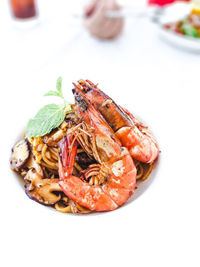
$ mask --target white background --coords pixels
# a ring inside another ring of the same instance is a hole
[[[200,144],[199,107],[200,55],[184,51],[169,45],[158,37],[155,25],[146,20],[128,20],[122,36],[114,41],[100,41],[92,38],[84,30],[79,21],[71,21],[68,14],[81,9],[79,3],[84,1],[51,1],[40,2],[40,24],[32,29],[20,29],[10,18],[8,8],[4,2],[0,1],[0,78],[1,102],[0,106],[1,130],[1,194],[1,228],[0,240],[2,244],[0,262],[1,266],[138,266],[199,266],[200,221],[199,217],[200,191],[199,159]],[[133,202],[113,212],[89,216],[76,216],[57,213],[28,199],[18,181],[9,168],[10,149],[26,125],[27,121],[43,104],[54,100],[41,97],[45,92],[55,88],[55,82],[58,76],[63,76],[63,86],[67,100],[72,100],[72,82],[80,78],[86,78],[95,82],[120,104],[131,108],[133,112],[149,124],[159,143],[161,151],[156,177],[147,190]]]

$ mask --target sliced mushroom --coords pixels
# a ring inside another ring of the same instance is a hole
[[[36,164],[33,153],[31,151],[30,156],[25,166],[30,170],[31,169],[36,167]],[[41,167],[41,171],[43,174],[41,166],[40,169]],[[38,163],[37,165],[39,165]]]
[[[58,179],[44,179],[38,183],[34,188],[33,191],[30,183],[25,184],[25,191],[29,198],[38,202],[45,205],[52,205],[56,203],[61,199],[61,194],[57,195],[52,192],[62,191],[58,183]]]
[[[39,164],[35,164],[35,170],[34,168],[28,171],[28,172],[24,179],[27,181],[30,181],[25,184],[25,191],[28,196],[32,199],[42,204],[47,205],[52,205],[58,202],[61,198],[61,194],[56,195],[54,192],[63,192],[58,183],[60,179],[43,179],[43,174],[42,169]]]
[[[48,137],[46,135],[43,139],[43,142],[49,146],[50,147],[57,147],[57,142],[55,140],[54,141],[52,137]]]
[[[30,149],[28,141],[24,139],[23,139],[16,143],[12,149],[12,153],[10,161],[11,167],[14,170],[18,172],[25,164],[28,160],[30,155]]]
[[[62,129],[60,129],[54,133],[50,134],[51,135],[45,136],[43,138],[43,142],[49,146],[52,147],[57,147],[58,145],[58,141],[59,141],[63,138],[64,132]]]

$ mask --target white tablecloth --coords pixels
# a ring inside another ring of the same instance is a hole
[[[200,238],[199,225],[199,195],[200,177],[198,169],[200,144],[199,107],[200,55],[184,51],[169,45],[158,37],[155,25],[144,19],[128,19],[122,36],[114,41],[98,41],[85,32],[79,20],[71,20],[70,14],[80,8],[79,2],[65,1],[43,1],[40,5],[40,20],[36,27],[25,29],[19,28],[11,19],[4,3],[0,3],[1,10],[0,23],[0,70],[1,106],[1,167],[3,171],[1,175],[1,239],[4,248],[1,266],[11,266],[15,265],[26,266],[59,266],[63,265],[78,266],[199,266],[199,242]],[[95,216],[70,216],[51,212],[46,208],[29,201],[16,182],[9,169],[8,162],[11,147],[26,125],[27,120],[44,104],[54,100],[41,97],[44,93],[55,88],[55,82],[58,76],[63,76],[63,86],[67,100],[73,101],[71,92],[72,82],[80,78],[86,78],[99,83],[100,87],[120,104],[128,107],[148,124],[153,131],[160,145],[161,154],[156,177],[147,191],[132,204],[113,212]]]

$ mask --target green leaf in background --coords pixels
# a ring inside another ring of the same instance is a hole
[[[29,120],[26,133],[26,137],[35,137],[44,136],[44,135],[49,133],[54,129],[58,127],[64,120],[66,114],[64,110],[61,106],[54,104],[49,104],[40,109],[34,118]]]
[[[198,32],[192,25],[188,23],[184,23],[181,27],[181,28],[187,36],[196,37],[198,37]]]

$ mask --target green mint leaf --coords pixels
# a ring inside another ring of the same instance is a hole
[[[63,99],[64,101],[64,97],[62,91],[62,78],[60,77],[57,79],[56,86],[57,91],[51,91],[47,92],[44,96],[57,96]]]
[[[60,94],[56,91],[50,91],[45,94],[43,95],[46,96],[56,96],[60,97]]]
[[[62,88],[62,79],[60,76],[57,80],[56,84],[56,88],[60,96],[63,97]]]
[[[40,109],[34,118],[29,120],[26,133],[26,137],[35,137],[44,136],[44,135],[49,133],[54,129],[58,127],[64,120],[66,114],[64,110],[61,106],[54,104],[49,104]]]
[[[191,24],[185,23],[181,26],[181,28],[187,36],[196,37],[198,37],[198,32]]]

